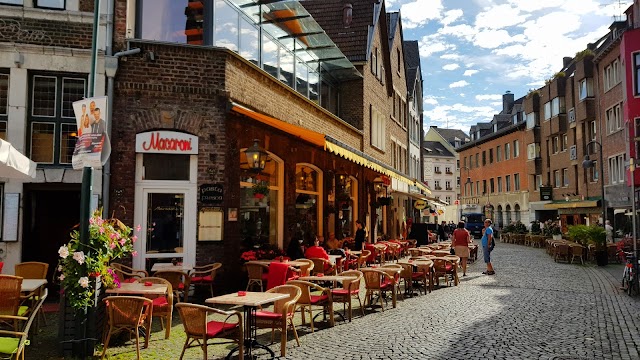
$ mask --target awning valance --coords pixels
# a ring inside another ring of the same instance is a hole
[[[583,208],[598,207],[598,201],[576,201],[574,202],[560,202],[556,203],[546,204],[544,206],[545,209],[558,209],[579,208]]]
[[[320,133],[291,124],[257,112],[235,103],[231,103],[231,111],[241,114],[278,129],[289,134],[297,137],[310,143],[324,148],[325,144],[325,135]]]
[[[392,192],[392,194],[396,194],[404,196],[407,196],[416,200],[428,200],[426,196],[421,194],[404,192],[402,191],[396,191],[398,190]]]

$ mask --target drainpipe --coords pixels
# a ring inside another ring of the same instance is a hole
[[[114,0],[108,0],[107,4],[107,21],[106,42],[105,65],[105,71],[107,78],[107,100],[108,104],[107,133],[108,137],[111,138],[112,131],[114,84],[114,80],[118,67],[118,59],[123,56],[127,56],[137,54],[141,52],[141,48],[136,48],[119,52],[113,54],[113,50],[112,46],[113,40],[113,24],[114,4]],[[109,216],[110,194],[110,178],[111,176],[110,167],[111,162],[109,157],[103,169],[103,187],[102,191],[103,205],[103,212],[105,216]]]

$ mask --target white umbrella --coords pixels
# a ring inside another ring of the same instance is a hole
[[[0,139],[0,178],[7,178],[27,180],[35,179],[36,175],[36,163],[32,161],[13,147],[9,142]]]

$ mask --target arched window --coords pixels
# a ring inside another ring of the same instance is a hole
[[[498,205],[496,214],[496,218],[495,221],[499,228],[502,228],[504,224],[503,217],[503,210],[502,205]]]
[[[512,220],[511,207],[508,203],[505,208],[505,225],[509,225],[510,224]]]
[[[519,204],[515,204],[514,206],[514,210],[515,220],[516,222],[521,221],[520,205]]]
[[[283,221],[282,216],[283,190],[282,192],[284,172],[283,161],[273,154],[269,152],[269,158],[263,171],[257,173],[249,169],[244,152],[245,148],[240,150],[240,205],[238,217],[242,240],[248,246],[273,245],[282,248]]]
[[[321,195],[322,187],[322,172],[316,167],[309,164],[297,164],[295,174],[296,182],[295,221],[297,229],[301,231],[305,240],[309,241],[315,238],[316,235],[321,236],[323,233],[323,222],[320,217],[322,206],[322,199]]]
[[[355,236],[355,222],[357,219],[357,179],[352,176],[347,176],[343,184],[338,184],[337,188],[336,203],[336,217],[337,221],[336,226],[336,237],[340,239],[344,237],[351,237]]]

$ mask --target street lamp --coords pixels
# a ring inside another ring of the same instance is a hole
[[[591,144],[598,145],[599,149],[599,155],[600,169],[598,179],[601,185],[602,199],[602,209],[603,227],[606,223],[606,207],[605,198],[604,181],[603,160],[602,145],[598,141],[594,140],[586,144],[587,149],[587,153],[584,157],[582,164],[583,168],[590,168],[595,166],[592,160],[590,160],[588,152]]]
[[[264,170],[267,160],[268,154],[259,144],[259,140],[254,138],[254,144],[248,148],[244,151],[249,168],[253,171],[258,173]]]

